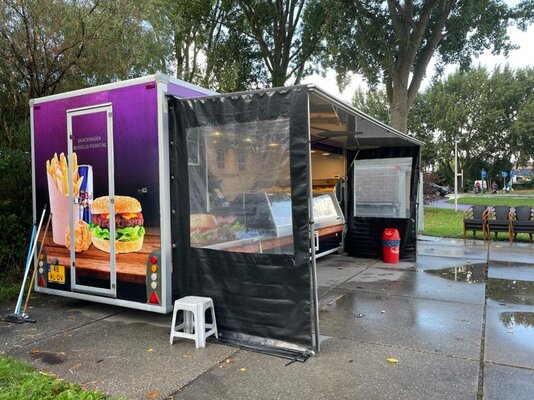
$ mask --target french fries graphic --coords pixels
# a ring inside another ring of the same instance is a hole
[[[51,178],[59,192],[65,196],[69,195],[68,163],[67,158],[62,152],[58,159],[57,153],[54,153],[54,157],[50,160],[46,160],[46,165],[47,173]],[[80,188],[83,181],[83,177],[80,177],[78,173],[78,165],[76,153],[72,153],[72,156],[70,160],[72,166],[73,176],[73,196],[78,197]]]

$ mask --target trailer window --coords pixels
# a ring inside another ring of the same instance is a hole
[[[409,214],[412,165],[412,157],[396,158],[376,159],[356,160],[353,165],[354,187],[354,216],[359,217],[407,218],[411,215]]]
[[[200,137],[199,166],[189,165],[189,182],[191,225],[191,246],[234,252],[293,254],[293,237],[291,215],[290,169],[289,162],[289,119],[259,121],[227,124],[222,126],[207,126],[191,128]],[[285,211],[283,219],[279,214],[281,206]],[[194,151],[193,147],[187,151]]]

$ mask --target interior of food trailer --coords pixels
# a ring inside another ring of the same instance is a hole
[[[295,352],[300,354],[319,349],[320,326],[317,294],[316,259],[337,252],[344,252],[350,256],[380,258],[380,237],[384,228],[396,228],[402,236],[400,255],[404,260],[414,260],[416,255],[416,222],[420,142],[370,117],[311,85],[187,99],[169,98],[169,134],[170,154],[173,266],[173,298],[191,294],[213,297],[216,305],[218,323],[222,339],[271,352]]]

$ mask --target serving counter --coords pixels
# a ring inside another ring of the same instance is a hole
[[[292,231],[292,223],[291,200],[290,194],[285,192],[273,193],[264,192],[259,194],[245,194],[241,195],[213,216],[218,222],[209,237],[209,241],[197,241],[192,237],[192,245],[198,247],[237,252],[254,253],[278,253],[287,252],[293,246]],[[314,192],[313,199],[314,231],[314,244],[317,258],[336,251],[341,247],[345,220],[334,192],[323,192]]]

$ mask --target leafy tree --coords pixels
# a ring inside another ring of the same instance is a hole
[[[374,118],[386,124],[389,124],[390,114],[389,105],[385,91],[378,88],[371,88],[366,92],[362,87],[358,87],[354,94],[352,101],[353,106]]]
[[[534,68],[521,69],[516,72],[517,85],[522,89],[519,107],[516,110],[515,119],[512,126],[512,143],[514,150],[514,155],[517,161],[521,165],[526,165],[530,158],[534,157]]]
[[[299,84],[302,78],[314,71],[314,67],[310,62],[318,55],[322,41],[322,26],[324,22],[324,10],[319,3],[307,0],[244,0],[237,2],[243,19],[241,33],[253,41],[268,73],[268,79],[271,86],[284,86],[288,80],[293,79],[291,84]]]
[[[426,96],[419,94],[416,100],[412,111],[409,116],[409,132],[417,134],[417,138],[425,143],[421,150],[421,169],[428,172],[435,170],[435,156],[437,144],[432,131],[428,129],[428,116],[430,105]],[[390,110],[386,92],[384,88],[378,87],[371,87],[366,92],[363,88],[359,87],[356,91],[353,97],[352,104],[358,109],[362,111],[384,123],[389,124],[390,118]],[[441,179],[436,177],[431,180],[432,182],[441,183]],[[430,182],[427,175],[424,182]]]
[[[56,92],[59,86],[66,78],[82,71],[89,66],[100,72],[103,66],[113,66],[113,71],[122,70],[120,75],[129,75],[132,56],[139,56],[138,52],[131,53],[132,48],[129,41],[122,42],[118,40],[133,39],[127,26],[137,23],[138,32],[142,32],[141,23],[123,10],[131,11],[132,7],[126,1],[102,2],[98,0],[79,2],[52,0],[28,0],[23,2],[10,0],[3,0],[0,4],[0,34],[5,44],[0,48],[2,57],[10,67],[12,73],[19,85],[18,90],[27,93],[31,98],[44,96]],[[144,37],[137,36],[135,40],[136,45],[143,42]],[[116,21],[123,21],[121,25]]]
[[[220,91],[237,91],[256,86],[263,78],[259,67],[259,57],[250,39],[240,33],[244,29],[236,2],[229,0],[149,0],[145,6],[145,17],[162,44],[165,62],[168,70],[178,78]]]
[[[491,75],[486,69],[480,67],[464,72],[459,71],[442,80],[435,80],[428,89],[418,96],[410,121],[410,127],[416,136],[430,145],[430,152],[423,152],[423,165],[436,167],[441,176],[448,177],[449,182],[453,181],[454,140],[458,140],[459,169],[463,168],[465,180],[473,181],[479,178],[482,167],[488,172],[488,179],[499,180],[501,171],[509,171],[511,167],[510,160],[514,158],[527,159],[533,154],[531,136],[523,130],[533,114],[528,113],[531,95],[534,88],[534,76],[532,70],[522,70],[515,72],[508,67],[496,69]]]
[[[327,20],[324,31],[327,43],[324,59],[325,65],[334,67],[339,75],[338,82],[344,82],[350,72],[362,73],[371,85],[385,83],[391,110],[391,126],[403,132],[407,131],[408,115],[418,92],[430,61],[434,55],[438,55],[438,65],[458,63],[463,67],[469,64],[472,57],[490,48],[494,53],[507,52],[513,47],[508,40],[507,27],[516,20],[520,28],[524,29],[532,12],[531,1],[526,1],[511,9],[502,0],[428,0],[408,1],[390,0],[386,1],[372,0],[353,1],[349,0],[317,0],[327,12]]]
[[[90,0],[81,2],[66,0],[0,0],[0,187],[0,223],[3,228],[0,234],[0,265],[2,269],[21,271],[14,267],[23,262],[28,238],[27,232],[31,224],[31,168],[28,102],[30,98],[45,96],[61,90],[67,90],[133,76],[156,69],[161,65],[154,36],[140,17],[140,1],[117,0],[113,1]]]

